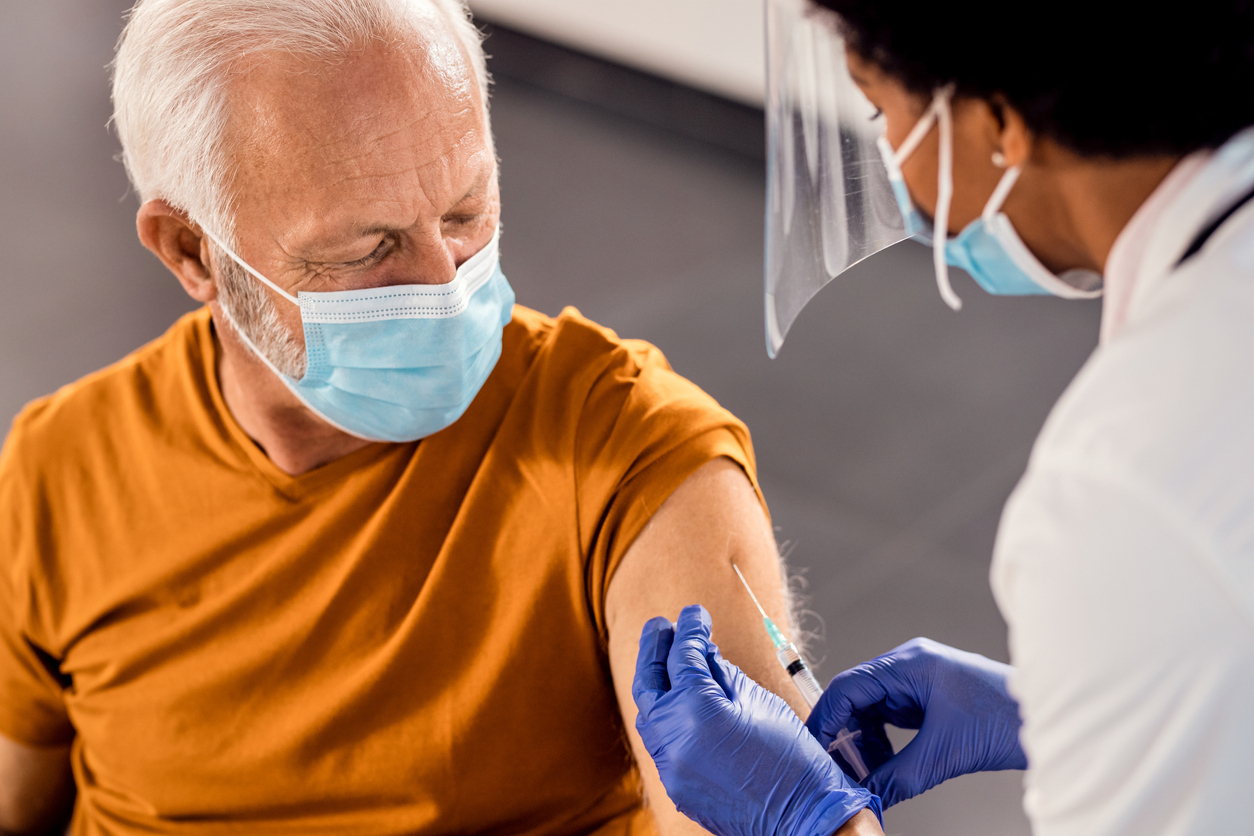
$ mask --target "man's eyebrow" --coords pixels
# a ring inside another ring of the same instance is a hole
[[[458,206],[475,197],[485,190],[491,179],[491,173],[490,169],[479,176],[464,195],[453,204],[454,207]]]
[[[357,235],[357,239],[371,237],[382,234],[389,234],[402,231],[407,227],[397,225],[383,224],[377,224],[359,228]]]

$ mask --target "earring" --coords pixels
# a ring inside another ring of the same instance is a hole
[[[1007,168],[1007,162],[1004,154],[1000,151],[993,151],[991,158],[994,165],[1000,168]]]

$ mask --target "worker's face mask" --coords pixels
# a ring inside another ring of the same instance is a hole
[[[404,442],[420,439],[453,424],[467,409],[501,356],[503,328],[511,319],[515,296],[499,266],[499,226],[490,243],[458,268],[453,281],[437,285],[413,284],[334,292],[300,292],[296,298],[254,270],[212,234],[208,235],[243,269],[300,308],[307,356],[307,372],[298,380],[280,372],[241,331],[241,338],[308,408],[334,426],[354,436],[373,441]]]
[[[1066,298],[1092,298],[1101,295],[1101,277],[1089,271],[1073,270],[1058,276],[1043,265],[1022,242],[1007,215],[1000,210],[1021,172],[1019,165],[1008,168],[987,202],[980,217],[972,221],[954,239],[948,236],[949,212],[953,193],[952,86],[936,91],[931,105],[896,151],[883,136],[877,141],[909,236],[932,246],[937,283],[943,299],[955,310],[961,309],[961,301],[949,284],[948,265],[964,268],[988,293],[1007,295],[1036,295],[1051,294]],[[901,166],[937,122],[939,126],[939,157],[938,198],[931,235],[904,182]]]

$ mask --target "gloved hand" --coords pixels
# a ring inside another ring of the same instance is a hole
[[[979,655],[958,650],[922,637],[834,677],[812,712],[806,725],[825,749],[842,729],[861,730],[858,746],[871,773],[861,783],[881,798],[885,808],[917,795],[950,778],[973,772],[1027,768],[1027,759],[1019,741],[1020,718],[1017,703],[1005,686],[1012,667]],[[895,755],[884,731],[885,722],[902,728],[918,729],[917,735]]]
[[[689,606],[682,611],[676,627],[664,618],[654,618],[643,627],[632,694],[639,709],[636,726],[657,766],[667,792],[679,810],[719,836],[829,836],[860,810],[869,806],[879,815],[879,800],[844,775],[784,701],[755,683],[734,665],[726,662],[710,639],[712,621],[703,606]]]

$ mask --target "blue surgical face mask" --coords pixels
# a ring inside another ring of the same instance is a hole
[[[961,301],[949,284],[948,265],[965,269],[979,285],[990,293],[1004,295],[1054,295],[1066,298],[1093,298],[1101,295],[1101,277],[1091,271],[1071,270],[1059,277],[1043,265],[1022,242],[1008,217],[1000,210],[1022,170],[1017,166],[1008,168],[987,203],[980,217],[971,222],[954,239],[948,236],[948,218],[952,195],[952,119],[950,107],[952,88],[944,88],[936,92],[931,106],[896,151],[883,136],[877,141],[909,236],[931,246],[938,287],[944,301],[955,310],[961,309]],[[912,199],[901,172],[901,165],[918,146],[933,126],[938,123],[939,127],[939,155],[938,198],[932,234]]]
[[[237,328],[244,341],[309,409],[343,432],[371,441],[408,442],[428,436],[452,424],[465,412],[501,356],[503,327],[511,320],[515,296],[499,266],[499,226],[490,243],[458,268],[454,279],[446,284],[390,286],[338,292],[300,292],[296,298],[257,272],[212,234],[208,236],[245,270],[301,309],[308,368],[299,380],[284,374]]]

